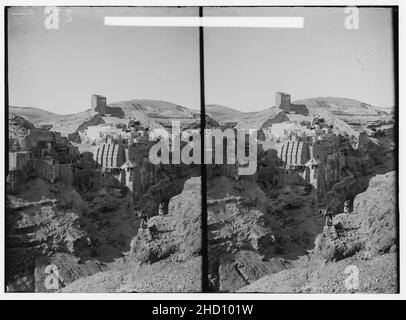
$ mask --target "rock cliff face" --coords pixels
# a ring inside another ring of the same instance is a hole
[[[138,228],[138,220],[128,213],[128,204],[129,198],[121,195],[117,190],[103,190],[81,194],[71,187],[61,184],[51,184],[41,179],[29,179],[17,194],[7,196],[6,225],[7,256],[6,276],[10,289],[16,291],[32,291],[45,289],[34,284],[34,271],[37,266],[38,258],[49,259],[57,262],[57,267],[61,270],[80,270],[73,276],[66,276],[60,285],[66,285],[81,276],[88,275],[100,270],[96,268],[88,268],[84,265],[85,261],[92,263],[96,261],[109,262],[118,257],[130,248],[129,243]]]
[[[131,240],[131,253],[139,262],[148,262],[152,263],[166,258],[175,253],[182,261],[200,253],[201,246],[201,183],[200,178],[195,177],[185,181],[183,192],[172,198],[169,203],[167,215],[158,215],[149,219],[148,224],[148,229],[144,232],[140,232]]]
[[[129,254],[124,256],[108,266],[108,270],[77,280],[60,291],[65,292],[201,292],[201,259],[200,255],[201,247],[201,181],[199,177],[194,177],[187,180],[181,193],[171,198],[167,215],[159,215],[151,217],[148,221],[148,229],[140,229],[135,237],[131,241]]]
[[[396,231],[396,173],[394,171],[381,175],[377,175],[370,180],[368,190],[356,196],[354,203],[354,212],[363,216],[363,221],[361,225],[361,232],[365,235],[366,239],[365,248],[373,255],[396,251],[396,240],[397,236]]]
[[[343,293],[354,292],[377,293],[397,293],[396,218],[396,175],[394,171],[381,175],[377,175],[370,180],[368,189],[364,192],[357,195],[354,201],[354,212],[347,214],[339,214],[334,217],[335,228],[324,228],[322,233],[316,237],[314,249],[309,254],[297,257],[296,261],[291,261],[289,268],[276,273],[271,273],[266,276],[239,289],[242,292],[286,292]],[[357,288],[348,285],[350,275],[357,278]]]
[[[359,252],[366,256],[370,257],[380,254],[396,251],[396,175],[393,171],[383,175],[377,175],[370,180],[368,189],[364,192],[357,195],[354,201],[354,212],[348,215],[342,214],[335,217],[336,231],[327,229],[317,237],[315,244],[315,252],[319,254],[324,258],[328,260],[339,260],[353,255]]]
[[[9,147],[12,147],[14,142],[17,141],[21,144],[25,135],[27,134],[29,129],[31,129],[35,128],[33,124],[22,117],[11,113],[9,113],[9,123],[8,127],[9,137]]]
[[[273,224],[272,216],[268,214],[269,210],[264,192],[254,182],[246,180],[238,181],[221,176],[210,179],[208,187],[208,230],[209,252],[209,274],[212,290],[225,292],[237,290],[270,272],[274,272],[284,268],[284,264],[277,260],[271,258],[275,248],[275,235],[272,228]]]
[[[60,196],[56,196],[48,183],[40,179],[30,180],[21,192],[13,196],[9,195],[7,199],[6,222],[7,227],[6,232],[7,250],[6,255],[7,267],[7,279],[16,291],[34,291],[32,280],[36,257],[50,255],[56,252],[62,252],[76,254],[87,247],[86,242],[87,234],[81,227],[80,213],[67,205],[71,199],[79,196],[72,190],[66,191]],[[24,276],[27,281],[21,281]]]

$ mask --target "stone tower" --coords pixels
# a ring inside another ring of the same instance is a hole
[[[285,108],[289,108],[291,103],[291,97],[289,94],[281,92],[276,92],[275,99],[275,107]]]
[[[106,97],[99,95],[92,95],[91,100],[91,111],[94,113],[98,113],[102,115],[106,114]]]

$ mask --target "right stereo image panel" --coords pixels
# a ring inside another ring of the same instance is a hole
[[[207,182],[206,197],[207,212],[208,282],[210,292],[303,293],[398,293],[397,119],[396,44],[396,8],[353,7],[228,7],[224,8],[204,8],[203,17],[229,17],[230,21],[248,21],[250,25],[204,27],[204,74],[206,119],[205,148]]]

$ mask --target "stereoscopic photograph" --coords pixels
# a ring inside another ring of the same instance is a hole
[[[6,12],[6,104],[8,135],[5,142],[8,153],[5,174],[5,292],[68,293],[301,293],[397,293],[399,278],[397,136],[398,107],[396,36],[397,8],[391,7],[34,7],[7,7]]]

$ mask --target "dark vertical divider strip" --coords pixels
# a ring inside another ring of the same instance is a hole
[[[202,235],[202,248],[201,252],[202,256],[202,292],[208,292],[209,288],[208,277],[208,254],[207,219],[207,185],[206,166],[204,162],[205,139],[204,130],[206,126],[205,111],[205,92],[204,69],[204,33],[203,26],[199,26],[199,38],[200,60],[200,101],[201,139],[201,184],[202,216],[201,220],[202,226],[201,225]],[[199,7],[199,17],[203,17],[203,7]]]
[[[5,86],[4,97],[5,97],[4,104],[4,113],[5,111],[4,119],[5,123],[4,128],[4,145],[5,149],[4,158],[5,167],[4,188],[4,199],[8,198],[6,192],[7,187],[6,182],[9,168],[8,157],[9,144],[8,133],[8,111],[9,105],[8,82],[8,7],[5,7],[3,12],[4,16],[4,71],[4,82]],[[7,243],[6,230],[6,202],[4,202],[4,227],[4,252],[5,256],[4,259],[4,263],[5,277],[7,273],[7,267],[6,260],[8,247]],[[4,279],[4,291],[6,291],[6,277]]]
[[[394,130],[395,153],[396,153],[394,159],[395,159],[396,176],[396,185],[397,191],[396,189],[397,223],[397,282],[398,292],[400,292],[400,228],[400,224],[399,197],[399,47],[398,18],[398,14],[399,6],[392,7],[392,24],[393,44],[394,66],[394,84],[395,110],[394,108],[395,116]]]

